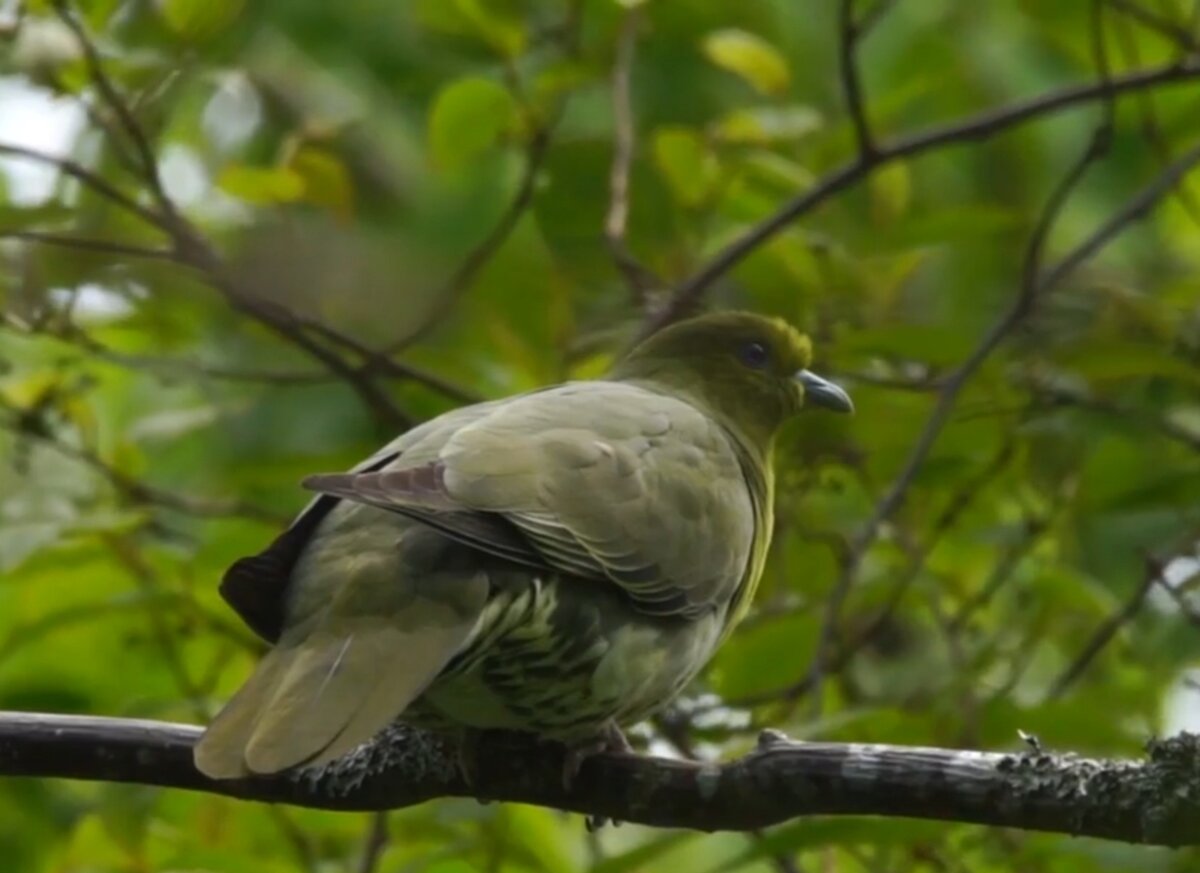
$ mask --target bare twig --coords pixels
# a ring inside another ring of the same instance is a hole
[[[15,239],[33,243],[134,258],[143,258],[175,261],[176,257],[174,252],[168,249],[152,248],[138,245],[31,230],[15,229],[0,229],[0,239]]]
[[[972,353],[944,383],[937,403],[903,469],[852,544],[829,603],[829,614],[836,615],[840,610],[866,550],[874,540],[880,527],[900,506],[915,475],[945,424],[959,392],[987,358],[1027,315],[1037,299],[1058,285],[1071,273],[1135,221],[1144,215],[1193,168],[1200,163],[1200,144],[1196,145],[1170,166],[1105,223],[1042,275],[1036,275],[1045,237],[1053,223],[1053,218],[1084,171],[1105,150],[1108,136],[1103,124],[1087,149],[1048,202],[1030,243],[1023,274],[1026,280],[1013,304],[993,326]],[[819,650],[809,674],[818,677],[823,673],[833,630],[822,634]]]
[[[986,606],[1008,582],[1025,557],[1032,551],[1042,536],[1050,528],[1050,522],[1043,517],[1029,518],[1024,524],[1021,539],[1004,550],[997,561],[992,567],[986,580],[979,590],[962,605],[949,620],[948,629],[951,634],[959,633],[967,624],[973,615]]]
[[[743,259],[790,224],[837,194],[860,181],[875,169],[889,163],[949,145],[966,143],[988,138],[1031,120],[1114,95],[1170,84],[1183,83],[1200,78],[1200,61],[1190,60],[1114,77],[1110,81],[1069,87],[899,139],[890,144],[878,144],[871,160],[864,162],[855,159],[825,175],[810,188],[729,244],[689,278],[678,285],[668,302],[644,323],[639,338],[653,333],[693,307],[707,289]]]
[[[44,429],[24,425],[22,411],[4,402],[0,408],[7,413],[7,420],[0,418],[0,427],[23,439],[31,439],[66,457],[79,461],[98,473],[126,498],[136,503],[153,505],[190,515],[213,518],[238,517],[274,524],[278,524],[286,520],[279,514],[240,500],[226,501],[179,494],[148,485],[111,466],[90,449],[65,442]]]
[[[0,142],[0,154],[32,161],[54,167],[64,174],[77,180],[111,202],[136,216],[157,229],[163,230],[163,220],[155,212],[143,206],[98,175],[77,162],[66,158],[56,157],[34,149]]]
[[[860,17],[857,27],[857,35],[860,42],[870,34],[874,28],[896,4],[898,0],[878,0]]]
[[[371,814],[363,849],[357,867],[357,873],[374,873],[387,846],[389,837],[387,812],[381,810]]]
[[[1041,285],[1046,288],[1053,287],[1099,251],[1132,224],[1146,215],[1156,203],[1176,187],[1184,177],[1200,163],[1200,144],[1196,144],[1168,166],[1159,176],[1137,194],[1120,210],[1083,242],[1074,249],[1042,277]]]
[[[884,605],[867,625],[856,634],[854,640],[838,649],[836,659],[839,668],[880,633],[891,619],[906,593],[917,579],[935,547],[992,480],[1002,473],[1014,455],[1011,439],[1003,445],[992,460],[975,475],[965,480],[938,515],[921,545],[913,550],[907,565],[893,586]],[[781,691],[783,699],[795,700],[803,693],[818,690],[827,672],[827,664],[833,660],[833,647],[840,620],[840,614],[853,579],[846,571],[856,559],[853,551],[857,545],[853,543],[844,559],[834,595],[827,601],[816,655],[804,680]],[[819,710],[822,705],[821,695],[813,694],[814,707]]]
[[[281,834],[291,847],[297,863],[305,873],[317,873],[321,869],[316,851],[313,845],[308,832],[296,822],[286,809],[275,805],[268,806],[270,816]]]
[[[876,151],[866,113],[865,102],[857,67],[856,48],[860,34],[859,25],[855,20],[854,9],[854,0],[839,0],[839,67],[844,97],[855,135],[859,163],[868,163]]]
[[[468,254],[434,297],[435,305],[418,326],[382,349],[381,355],[392,356],[414,345],[423,339],[447,316],[481,271],[509,238],[532,203],[539,177],[550,149],[553,135],[566,109],[569,96],[564,97],[549,112],[547,118],[540,118],[524,98],[520,78],[515,68],[508,64],[505,69],[511,89],[521,103],[533,133],[526,149],[524,170],[513,198],[495,226]],[[580,0],[571,0],[560,24],[554,26],[549,36],[569,58],[578,56],[582,7]]]
[[[159,209],[157,213],[132,204],[137,211],[171,237],[178,262],[196,269],[232,306],[270,329],[317,359],[332,373],[343,379],[358,395],[382,427],[392,430],[406,427],[411,423],[408,418],[368,375],[307,335],[301,320],[287,310],[259,300],[240,285],[205,238],[177,209],[163,188],[153,148],[128,105],[107,75],[94,44],[65,0],[53,0],[54,10],[79,41],[89,75],[105,104],[113,111],[133,145],[142,166],[144,180]],[[132,202],[103,182],[100,188],[89,183],[129,209]]]
[[[417,327],[387,345],[381,352],[381,356],[391,356],[411,347],[425,338],[450,313],[477,276],[510,236],[532,202],[541,170],[550,147],[553,124],[539,129],[534,133],[527,150],[524,170],[515,195],[495,226],[468,254],[434,297],[436,303]]]
[[[1142,425],[1166,438],[1194,451],[1200,451],[1200,434],[1162,416],[1149,414],[1145,411],[1127,406],[1107,398],[1075,391],[1059,386],[1052,386],[1037,380],[1029,380],[1028,385],[1037,395],[1054,404],[1090,410],[1114,417],[1122,422]]]
[[[363,348],[357,342],[320,323],[300,318],[284,307],[262,300],[246,289],[233,277],[219,257],[204,240],[180,219],[181,232],[176,238],[181,259],[206,276],[208,281],[234,309],[245,314],[311,355],[351,387],[382,428],[389,429],[404,429],[411,425],[411,420],[382,390],[362,367],[356,367],[309,335],[310,330],[317,329],[328,338],[337,338],[342,345]]]
[[[1132,0],[1108,0],[1111,6],[1135,21],[1178,45],[1184,51],[1190,53],[1200,52],[1200,41],[1190,29],[1150,10]]]
[[[439,376],[412,365],[399,362],[384,353],[376,351],[351,337],[336,331],[319,321],[298,318],[288,312],[287,317],[298,327],[312,332],[358,356],[363,363],[352,371],[359,376],[381,375],[415,381],[463,403],[475,403],[485,399],[476,393]]]
[[[99,91],[103,101],[114,113],[120,125],[132,143],[141,165],[141,169],[151,194],[165,218],[169,221],[177,212],[162,184],[155,154],[142,128],[106,73],[93,41],[86,32],[82,23],[64,0],[52,0],[52,5],[58,17],[72,32],[82,49],[89,76]]]
[[[1162,577],[1162,567],[1155,561],[1148,559],[1146,569],[1142,579],[1123,605],[1101,624],[1073,662],[1067,666],[1052,684],[1046,696],[1047,701],[1058,699],[1082,676],[1092,662],[1124,626],[1137,615],[1150,591]]]
[[[144,594],[151,631],[161,654],[164,664],[174,680],[177,691],[188,703],[195,719],[206,720],[213,715],[204,704],[203,696],[190,674],[180,649],[180,636],[171,628],[162,598],[155,596],[160,590],[157,576],[126,535],[104,534],[101,538],[115,559],[133,579],[138,589]]]
[[[1030,313],[1038,299],[1056,285],[1071,270],[1056,269],[1043,279],[1041,275],[1045,245],[1063,206],[1090,166],[1103,157],[1111,143],[1114,95],[1111,75],[1103,42],[1101,12],[1103,0],[1094,0],[1093,31],[1096,62],[1104,108],[1103,117],[1088,145],[1047,200],[1032,231],[1022,268],[1020,288],[1011,305],[993,325],[968,357],[942,382],[937,401],[902,469],[852,542],[828,602],[816,653],[809,671],[813,688],[819,688],[843,606],[856,577],[862,560],[881,528],[900,508],[916,476],[948,420],[962,390],[990,356]]]
[[[1164,134],[1157,116],[1156,105],[1151,92],[1143,92],[1136,95],[1136,103],[1139,113],[1141,126],[1146,140],[1164,165],[1172,160],[1173,151]],[[1126,64],[1134,68],[1141,66],[1139,44],[1129,19],[1118,19],[1115,28]],[[1194,223],[1200,228],[1200,205],[1184,183],[1173,190],[1173,196]],[[1195,7],[1200,10],[1200,3]]]
[[[610,198],[604,225],[604,237],[614,262],[629,286],[636,304],[645,307],[648,293],[661,283],[631,252],[626,239],[630,194],[630,175],[634,155],[636,132],[631,96],[631,75],[642,8],[634,4],[625,14],[618,39],[612,79],[612,98],[614,117],[614,148],[609,180]]]

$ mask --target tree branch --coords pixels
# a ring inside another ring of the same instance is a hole
[[[75,179],[112,203],[128,211],[159,230],[164,230],[163,223],[158,215],[122,192],[100,176],[77,162],[70,159],[53,156],[37,150],[7,143],[0,143],[0,156],[7,156],[30,161],[54,167],[60,172]]]
[[[167,195],[162,183],[154,150],[132,111],[107,75],[94,43],[85,30],[83,24],[67,4],[66,0],[52,0],[52,5],[58,17],[76,38],[84,55],[84,61],[90,78],[97,88],[104,103],[113,111],[121,128],[130,139],[137,155],[140,168],[151,194],[162,213],[169,221],[178,215],[174,205]]]
[[[839,52],[840,72],[844,97],[855,135],[859,162],[868,162],[876,150],[866,114],[865,103],[858,71],[855,52],[860,35],[860,26],[854,16],[854,0],[839,0]]]
[[[1107,0],[1113,7],[1150,30],[1175,43],[1181,49],[1189,53],[1200,53],[1200,42],[1188,27],[1170,20],[1145,8],[1132,0]]]
[[[647,825],[705,830],[750,830],[812,815],[878,815],[982,824],[1169,846],[1200,844],[1200,738],[1187,734],[1149,744],[1146,760],[1102,760],[1032,751],[1012,754],[904,746],[794,742],[766,731],[755,749],[743,757],[721,764],[606,753],[587,760],[570,791],[562,787],[562,748],[517,735],[486,735],[482,741],[474,790],[464,783],[456,763],[454,747],[440,737],[399,725],[324,770],[229,781],[211,781],[194,769],[190,750],[202,731],[194,726],[151,721],[25,713],[0,713],[0,775],[132,783],[200,791],[243,799],[343,811],[372,811],[410,806],[441,797],[473,797],[532,804]]]
[[[240,500],[226,500],[172,492],[151,485],[132,477],[111,465],[89,448],[72,444],[56,436],[39,423],[31,425],[28,419],[29,412],[14,406],[0,398],[0,410],[7,415],[0,419],[0,429],[19,439],[32,440],[63,456],[81,462],[96,472],[124,497],[135,504],[151,505],[189,515],[205,518],[229,518],[236,517],[278,525],[286,523],[288,518],[263,507]]]
[[[648,292],[660,284],[658,278],[636,259],[626,242],[630,194],[630,179],[635,147],[636,134],[631,95],[631,75],[642,8],[635,4],[625,14],[618,39],[612,77],[612,99],[614,119],[614,147],[609,179],[609,204],[604,223],[604,237],[614,264],[624,277],[638,306],[646,306]]]
[[[695,273],[679,285],[669,300],[644,324],[639,336],[647,336],[670,323],[690,309],[709,287],[751,253],[789,225],[832,197],[862,180],[878,167],[948,145],[963,144],[992,137],[1029,121],[1099,99],[1167,84],[1175,84],[1200,79],[1200,60],[1191,60],[1115,77],[1109,81],[1068,87],[905,137],[888,144],[878,144],[869,161],[854,159],[822,177],[814,185],[730,243]]]
[[[87,251],[124,257],[166,260],[175,261],[175,253],[169,249],[155,248],[119,242],[30,230],[0,228],[0,239],[14,239],[37,244],[70,248],[80,251]]]

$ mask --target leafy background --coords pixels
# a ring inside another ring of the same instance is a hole
[[[79,10],[106,67],[151,141],[168,195],[228,259],[231,273],[258,298],[389,354],[364,372],[383,392],[372,404],[177,260],[42,244],[38,232],[157,247],[162,236],[52,166],[6,156],[0,185],[0,547],[0,708],[203,722],[241,682],[261,648],[215,593],[224,567],[263,545],[304,501],[300,477],[353,464],[398,428],[469,400],[600,373],[676,287],[730,242],[857,154],[844,100],[838,3],[567,0],[378,0],[253,4],[232,0],[89,0]],[[1035,301],[952,400],[945,426],[912,476],[902,474],[952,375],[1020,293],[1031,234],[1054,264],[1200,137],[1200,92],[1187,82],[1079,105],[979,141],[957,141],[879,166],[765,242],[704,291],[704,304],[782,314],[815,335],[819,368],[852,390],[856,417],[805,416],[781,440],[777,533],[756,611],[682,702],[638,737],[657,753],[734,756],[766,725],[800,738],[1014,749],[1021,729],[1055,750],[1134,756],[1147,738],[1200,722],[1192,676],[1200,656],[1192,594],[1200,504],[1200,176],[1185,179],[1154,211]],[[578,817],[538,808],[442,801],[381,816],[319,813],[146,788],[11,780],[0,785],[0,852],[10,870],[713,871],[1141,871],[1193,869],[1197,854],[935,823],[848,819],[803,820],[763,834],[685,834],[626,826],[589,836]],[[871,22],[858,42],[865,107],[878,142],[1098,77],[1175,63],[1197,50],[1196,3],[903,0],[855,10]],[[0,3],[0,140],[65,154],[132,193],[128,138],[116,135],[73,36],[46,2]],[[613,70],[627,73],[632,121],[625,257],[605,241],[616,139]],[[1050,196],[1075,166],[1084,172],[1044,236],[1036,230]],[[1113,124],[1104,154],[1079,162],[1110,108]]]

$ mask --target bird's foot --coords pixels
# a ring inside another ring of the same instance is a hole
[[[469,789],[475,791],[479,781],[479,747],[483,732],[472,728],[462,728],[459,734],[459,741],[456,753],[456,765],[463,780]],[[476,800],[484,806],[492,801],[488,798],[476,795]]]
[[[568,747],[564,760],[562,777],[564,790],[571,791],[584,761],[591,757],[606,752],[633,753],[633,747],[615,722],[609,721],[598,735],[581,744]],[[610,822],[614,827],[620,825],[619,821],[596,815],[587,815],[585,819],[585,826],[589,832],[595,832]]]
[[[584,761],[593,756],[606,752],[629,753],[633,752],[633,748],[619,727],[614,722],[610,721],[605,724],[600,733],[580,744],[568,746],[564,760],[562,778],[564,790],[571,791]]]

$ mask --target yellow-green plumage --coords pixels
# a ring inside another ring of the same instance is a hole
[[[581,745],[613,727],[635,723],[670,701],[696,674],[747,609],[761,575],[772,527],[772,441],[779,426],[808,402],[848,411],[850,402],[840,390],[807,372],[809,343],[783,322],[739,312],[700,317],[664,330],[638,347],[604,380],[576,382],[450,412],[400,437],[350,473],[312,477],[307,484],[322,494],[270,549],[233,566],[221,589],[231,603],[275,647],[211,725],[195,750],[198,769],[219,779],[322,763],[348,752],[397,718],[442,729],[518,728]]]

